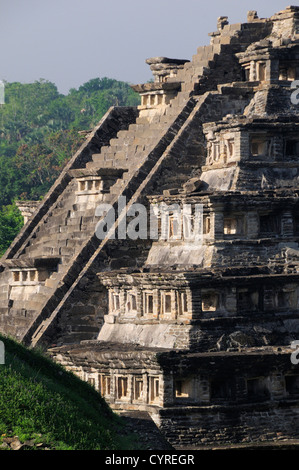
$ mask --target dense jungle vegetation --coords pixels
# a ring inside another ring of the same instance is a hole
[[[27,84],[17,82],[11,83],[5,83],[5,104],[0,106],[0,256],[3,254],[22,226],[23,222],[19,211],[15,204],[15,200],[40,200],[49,189],[68,160],[84,141],[84,137],[77,131],[92,129],[111,106],[135,106],[139,104],[139,97],[127,83],[108,78],[94,78],[85,83],[77,89],[71,89],[67,95],[60,94],[55,84],[43,79]]]

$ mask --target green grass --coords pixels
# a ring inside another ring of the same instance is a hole
[[[17,436],[21,442],[30,439],[35,439],[36,444],[43,443],[52,450],[134,450],[135,442],[131,435],[126,435],[121,419],[113,413],[102,397],[88,384],[84,382],[38,351],[26,348],[13,340],[0,335],[0,340],[4,342],[5,348],[5,364],[0,366],[0,445],[3,438]]]

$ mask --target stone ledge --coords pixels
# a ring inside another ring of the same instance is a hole
[[[52,268],[57,267],[62,258],[58,257],[38,257],[36,258],[25,258],[11,259],[1,260],[1,264],[4,268],[6,267],[10,269],[20,268],[36,268],[43,267],[41,268],[48,267]]]
[[[128,169],[126,169],[116,168],[111,166],[110,168],[105,166],[104,168],[91,168],[77,169],[69,170],[68,174],[73,178],[83,178],[97,176],[106,177],[121,178],[123,174],[124,173],[128,171]]]
[[[152,82],[154,83],[150,83],[133,85],[131,87],[135,92],[139,93],[143,93],[160,91],[164,91],[179,90],[181,86],[181,82],[172,82],[158,83]]]

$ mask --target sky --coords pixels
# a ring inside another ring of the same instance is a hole
[[[246,22],[248,10],[256,10],[261,18],[269,17],[287,7],[286,0],[241,0],[210,0],[206,1],[196,0],[0,0],[0,81],[30,83],[42,78],[55,83],[60,93],[67,94],[71,88],[76,88],[91,79],[107,77],[135,84],[144,83],[153,78],[149,66],[144,62],[148,58],[158,56],[191,60],[199,46],[208,45],[210,41],[209,33],[216,30],[218,16],[228,16],[230,23]]]

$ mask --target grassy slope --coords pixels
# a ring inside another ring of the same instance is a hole
[[[103,399],[92,387],[36,351],[27,349],[10,339],[0,337],[5,345],[5,364],[0,366],[0,444],[2,439],[9,436],[18,436],[21,442],[32,438],[47,445],[52,450],[129,450],[134,449],[134,439],[129,435],[122,434],[122,423],[119,417],[114,414]]]

